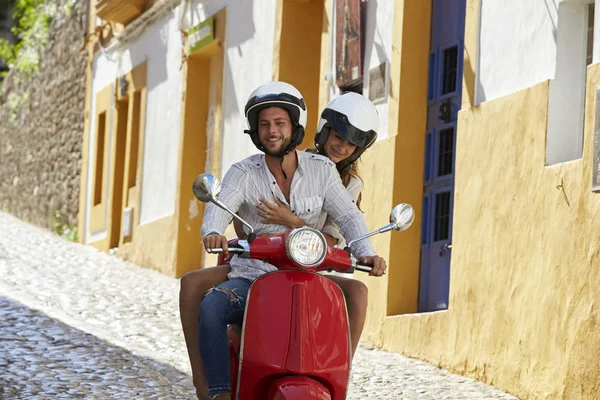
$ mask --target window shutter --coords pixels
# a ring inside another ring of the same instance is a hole
[[[361,25],[361,7],[360,0],[336,0],[336,83],[338,87],[344,87],[356,80],[362,78],[362,56]]]

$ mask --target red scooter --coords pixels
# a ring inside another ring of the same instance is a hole
[[[409,204],[400,204],[392,210],[389,225],[350,242],[345,250],[329,247],[322,233],[313,228],[301,227],[280,235],[268,237],[255,237],[253,228],[218,200],[220,189],[219,181],[213,175],[203,174],[197,177],[193,186],[195,196],[202,202],[211,202],[227,211],[250,229],[248,240],[234,240],[229,242],[229,252],[244,257],[263,260],[277,267],[279,271],[265,274],[254,281],[247,298],[244,321],[240,338],[234,329],[229,329],[232,398],[240,400],[305,400],[309,399],[340,400],[346,398],[351,364],[349,329],[345,300],[340,288],[318,272],[332,270],[351,273],[355,270],[369,272],[373,266],[359,264],[350,251],[351,244],[376,234],[394,230],[401,231],[409,228],[414,219],[414,210]],[[207,249],[218,254],[222,249]],[[220,264],[225,261],[221,253]]]

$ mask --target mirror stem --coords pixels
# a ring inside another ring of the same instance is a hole
[[[376,231],[372,232],[358,238],[354,239],[347,244],[347,246],[349,249],[353,243],[354,245],[354,243],[365,239],[375,235],[378,234],[384,233],[392,230],[394,225],[393,224],[389,224],[381,228]]]
[[[251,243],[250,239],[255,237],[255,235],[253,227],[235,213],[234,213],[223,203],[219,200],[215,198],[214,197],[211,201],[216,205],[222,209],[226,211],[243,224],[250,229],[250,233],[248,238],[248,242]]]

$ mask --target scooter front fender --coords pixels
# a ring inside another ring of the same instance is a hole
[[[331,400],[331,395],[327,387],[312,378],[304,376],[294,376],[290,377],[284,377],[274,382],[269,392],[268,400]]]

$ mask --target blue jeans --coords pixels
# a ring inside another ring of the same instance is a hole
[[[231,392],[229,362],[229,345],[227,335],[227,324],[242,324],[245,308],[246,299],[252,282],[242,278],[233,278],[208,291],[201,304],[198,315],[199,323],[199,347],[204,366],[208,387],[208,392],[211,397]]]

